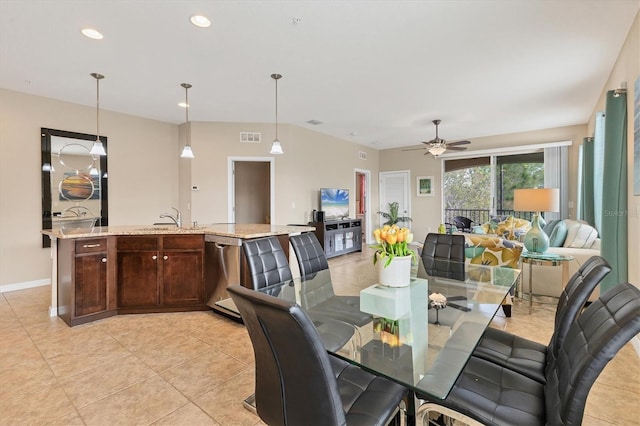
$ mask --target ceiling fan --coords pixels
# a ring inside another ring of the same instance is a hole
[[[427,145],[427,147],[410,149],[403,150],[406,151],[421,149],[426,149],[429,151],[424,154],[426,155],[430,153],[436,157],[443,154],[446,150],[457,151],[463,151],[467,149],[467,147],[463,147],[459,145],[466,145],[471,143],[470,141],[466,140],[451,142],[447,142],[443,139],[439,138],[438,133],[438,126],[442,120],[437,119],[432,121],[436,128],[436,134],[435,138],[429,141],[423,141],[422,143]]]

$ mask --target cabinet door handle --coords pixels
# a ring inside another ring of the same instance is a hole
[[[163,258],[165,260],[167,260],[169,257],[166,255],[164,255]]]
[[[152,260],[157,260],[157,255],[153,255],[152,258]]]
[[[102,263],[106,263],[107,262],[107,258],[105,257],[101,259]]]
[[[85,244],[84,243],[83,248],[92,248],[99,247],[102,245],[99,243],[95,244]]]

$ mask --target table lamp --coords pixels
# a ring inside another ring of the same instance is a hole
[[[534,212],[531,228],[525,235],[524,246],[528,251],[538,253],[543,253],[549,248],[549,238],[541,227],[540,220],[540,212],[555,212],[559,211],[559,189],[555,188],[541,188],[539,189],[518,189],[514,190],[514,211],[530,211]]]

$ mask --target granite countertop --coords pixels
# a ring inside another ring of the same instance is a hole
[[[261,224],[218,224],[178,227],[171,225],[140,225],[96,227],[92,228],[86,227],[80,227],[71,230],[53,229],[40,231],[44,234],[53,238],[68,239],[126,235],[156,235],[177,234],[214,235],[246,239],[250,239],[278,235],[288,235],[303,232],[315,231],[315,226],[292,226]]]

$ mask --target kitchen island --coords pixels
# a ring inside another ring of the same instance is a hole
[[[147,226],[115,226],[88,228],[43,230],[52,240],[52,295],[50,316],[58,315],[70,326],[76,325],[119,314],[207,310],[218,300],[228,297],[226,293],[227,285],[235,284],[250,285],[247,265],[241,250],[242,241],[269,236],[277,236],[288,255],[288,236],[294,234],[313,231],[312,226],[285,226],[262,224],[211,224],[191,227],[179,227],[171,225]]]

